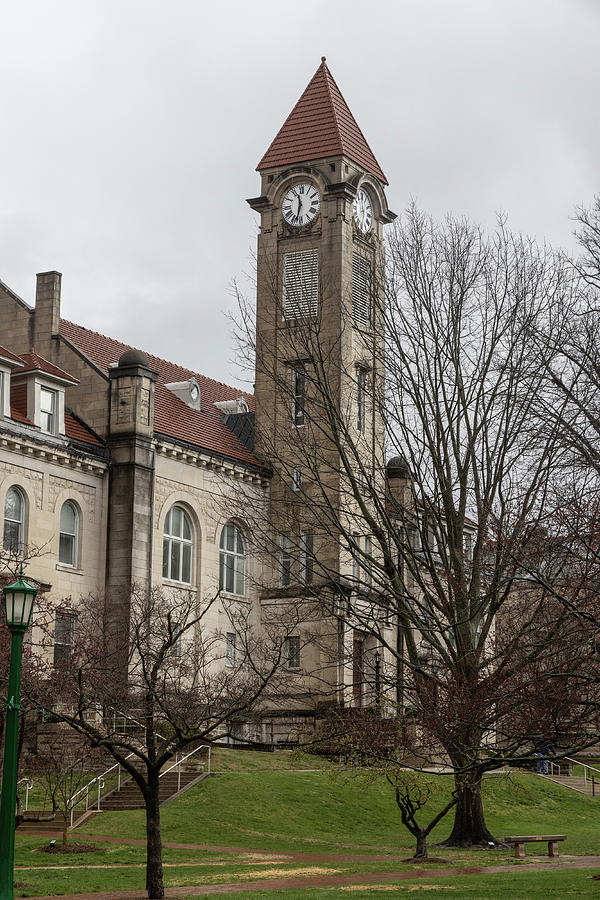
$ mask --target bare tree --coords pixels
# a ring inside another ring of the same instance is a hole
[[[30,762],[30,773],[35,775],[44,785],[54,813],[58,812],[62,813],[62,845],[67,847],[69,820],[74,795],[90,781],[91,773],[101,764],[103,757],[97,752],[88,752],[83,755],[78,755],[73,752],[73,744],[67,732],[63,732],[58,745],[54,745],[52,750],[37,754]]]
[[[485,825],[481,795],[481,774],[508,760],[531,758],[539,732],[520,704],[527,684],[549,692],[556,677],[575,689],[593,677],[595,661],[588,653],[580,663],[571,653],[559,663],[560,634],[575,633],[587,643],[595,637],[572,603],[553,609],[546,605],[569,566],[562,546],[560,568],[536,588],[537,618],[526,616],[509,637],[497,629],[499,618],[531,584],[528,573],[533,536],[556,511],[550,485],[566,458],[557,420],[539,421],[537,399],[548,383],[531,340],[532,330],[554,327],[550,310],[572,292],[572,269],[564,258],[509,232],[502,221],[491,237],[464,221],[449,220],[440,226],[413,208],[396,227],[388,244],[388,264],[371,293],[370,328],[353,324],[350,298],[341,298],[344,327],[340,338],[330,335],[318,314],[294,323],[273,353],[264,342],[256,344],[256,378],[271,380],[292,421],[297,391],[281,359],[301,360],[304,380],[303,426],[290,437],[273,427],[271,444],[262,434],[262,446],[282,485],[271,497],[276,521],[287,522],[291,558],[307,557],[302,531],[308,521],[312,534],[310,587],[300,576],[288,591],[311,597],[324,616],[373,639],[369,666],[373,673],[373,648],[383,651],[380,688],[396,709],[412,709],[438,741],[438,758],[444,758],[455,772],[457,804],[450,845],[468,845],[495,840]],[[594,741],[587,702],[552,736],[563,751]],[[278,570],[282,558],[276,535],[267,528],[262,539]],[[325,282],[321,286],[321,308],[339,301]],[[362,348],[349,365],[343,349],[351,338]],[[244,313],[247,346],[253,346],[251,318]],[[395,454],[385,485],[383,459]],[[365,664],[354,666],[354,679],[365,679]],[[298,469],[304,476],[292,492],[288,487]],[[349,702],[342,689],[337,700]]]
[[[272,627],[267,637],[253,626],[252,611],[243,604],[228,604],[222,596],[199,602],[194,592],[152,590],[136,589],[129,598],[129,636],[122,637],[121,646],[114,638],[114,629],[104,628],[104,602],[90,600],[79,612],[77,639],[70,662],[46,681],[46,696],[37,695],[35,700],[89,741],[92,747],[106,749],[138,785],[146,807],[147,861],[146,887],[150,898],[164,897],[159,797],[160,771],[176,751],[229,736],[235,723],[246,720],[268,691],[281,694],[284,689],[279,679],[289,618]],[[217,601],[223,605],[228,631],[235,636],[235,658],[226,659],[224,636],[211,625],[209,613]],[[134,733],[121,725],[122,719],[142,724],[141,733]],[[123,679],[121,664],[124,651],[129,656],[128,679]]]
[[[305,742],[308,752],[335,758],[345,771],[367,783],[384,778],[393,791],[403,824],[416,841],[414,860],[428,859],[427,838],[431,832],[457,802],[456,791],[452,792],[447,802],[434,812],[426,824],[419,823],[418,818],[431,799],[431,787],[415,769],[425,762],[430,752],[428,746],[431,736],[413,717],[403,720],[395,718],[382,718],[375,708],[335,710]]]

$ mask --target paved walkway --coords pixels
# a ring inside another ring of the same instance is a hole
[[[410,871],[354,874],[349,873],[307,877],[284,877],[261,880],[170,888],[165,888],[165,898],[178,898],[190,895],[202,895],[313,888],[368,884],[383,884],[421,878],[438,878],[462,875],[471,875],[553,869],[583,869],[600,867],[600,857],[594,856],[567,860],[552,860],[547,863],[534,863],[517,866],[500,866],[432,869],[420,867]],[[146,890],[116,892],[98,892],[86,894],[61,895],[60,900],[147,900]],[[43,897],[37,896],[35,900],[56,900],[55,896]]]

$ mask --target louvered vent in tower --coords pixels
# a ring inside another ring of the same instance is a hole
[[[352,290],[352,302],[353,318],[356,323],[367,327],[370,325],[371,311],[371,266],[369,260],[355,253],[353,257]]]
[[[316,316],[318,312],[318,253],[316,249],[284,254],[283,261],[283,315],[285,319],[311,318]]]

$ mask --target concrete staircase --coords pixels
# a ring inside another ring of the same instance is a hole
[[[563,775],[542,775],[542,777],[581,793],[600,798],[600,781],[596,781],[594,788],[595,794],[592,793],[593,789],[592,782],[589,777],[586,782],[583,776]]]
[[[208,773],[199,772],[197,768],[186,768],[185,763],[182,767],[180,782],[177,771],[168,772],[162,775],[159,781],[159,799],[162,806],[179,796],[196,784],[208,777]],[[143,797],[137,784],[131,776],[122,780],[120,790],[114,789],[102,797],[101,806],[103,811],[141,809],[145,808]],[[173,764],[169,763],[167,768]]]

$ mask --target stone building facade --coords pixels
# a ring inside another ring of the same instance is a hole
[[[309,399],[306,359],[311,341],[317,340],[326,360],[325,376],[336,381],[337,403],[357,418],[361,466],[376,480],[385,478],[383,424],[361,394],[368,378],[371,389],[383,379],[378,341],[382,331],[373,297],[382,255],[383,226],[394,219],[384,195],[387,181],[323,59],[316,73],[259,164],[261,195],[248,201],[259,216],[257,306],[257,364],[254,396],[60,318],[60,273],[38,274],[34,306],[27,303],[0,282],[0,386],[0,509],[4,510],[4,550],[28,545],[41,549],[27,573],[45,586],[56,607],[55,658],[67,651],[74,624],[61,617],[61,604],[68,596],[75,605],[89,594],[105,595],[110,615],[118,621],[133,583],[221,594],[255,605],[258,619],[267,621],[270,607],[283,593],[288,601],[301,577],[292,571],[293,547],[326,559],[326,569],[351,578],[351,565],[337,541],[315,546],[319,535],[306,509],[293,501],[303,474],[294,451],[306,438],[304,405]],[[261,735],[268,740],[289,733],[289,725],[323,702],[366,702],[360,669],[367,646],[352,624],[336,617],[310,622],[318,639],[290,644],[287,662],[292,669],[306,672],[306,681],[293,707],[280,713],[281,728],[270,717]],[[325,437],[318,442],[312,478],[336,498],[345,496],[338,458]],[[269,560],[251,552],[256,523],[280,548]],[[207,626],[219,630],[223,625],[218,603]],[[349,501],[347,515],[355,521],[361,513]],[[359,528],[357,540],[369,540]]]

